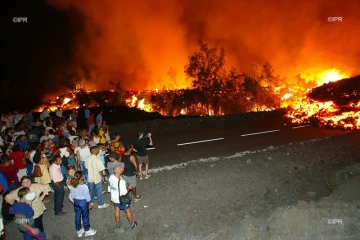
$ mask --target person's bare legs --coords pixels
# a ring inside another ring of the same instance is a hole
[[[146,164],[145,167],[145,176],[146,176],[150,175],[148,173],[149,168],[149,164]]]
[[[118,207],[114,206],[114,216],[117,223],[120,222],[120,209]]]
[[[130,208],[129,208],[125,210],[124,210],[126,214],[127,220],[128,218],[129,223],[132,223],[133,222],[133,218],[132,213]]]
[[[142,163],[139,163],[139,167],[140,179],[144,178],[143,177],[142,167]]]

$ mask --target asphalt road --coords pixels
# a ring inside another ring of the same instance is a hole
[[[281,117],[277,116],[275,117],[244,120],[238,122],[228,123],[204,124],[204,127],[189,127],[185,129],[169,132],[159,131],[153,132],[154,149],[148,151],[151,168],[170,166],[191,160],[195,160],[203,158],[229,156],[238,152],[258,150],[271,146],[277,146],[290,143],[346,133],[341,130],[332,130],[310,126],[305,124],[299,125],[294,125]],[[178,146],[178,144],[215,139],[224,138],[220,140]],[[251,135],[246,134],[265,132],[261,134]],[[124,139],[125,142],[131,139]]]

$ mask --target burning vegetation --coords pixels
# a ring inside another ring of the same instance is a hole
[[[360,102],[357,101],[359,87],[356,83],[356,78],[340,80],[349,76],[335,69],[322,71],[316,75],[296,75],[296,86],[286,79],[274,74],[274,70],[268,62],[263,65],[253,64],[251,74],[241,73],[234,68],[229,70],[225,69],[225,49],[210,48],[204,42],[199,42],[200,51],[190,56],[185,67],[186,76],[191,82],[191,88],[176,89],[176,85],[173,89],[166,88],[143,91],[122,90],[121,82],[109,82],[114,90],[106,91],[87,90],[84,86],[75,88],[71,93],[58,97],[47,106],[53,111],[59,107],[67,110],[84,106],[122,105],[143,110],[147,112],[157,112],[164,116],[190,115],[194,116],[207,115],[216,116],[241,112],[260,111],[270,111],[280,108],[289,108],[286,116],[296,123],[302,123],[315,122],[322,126],[339,127],[350,129],[356,129],[360,128],[359,117]],[[176,84],[176,73],[171,68],[168,74],[172,82]],[[36,110],[41,111],[43,107]]]
[[[305,123],[314,122],[321,126],[325,126],[335,128],[340,128],[352,130],[356,129],[360,129],[360,76],[350,78],[339,81],[330,81],[309,91],[306,96],[292,106],[286,115],[287,117],[291,118],[294,123]]]

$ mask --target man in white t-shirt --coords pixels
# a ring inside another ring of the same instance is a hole
[[[120,204],[119,196],[123,196],[129,194],[129,193],[133,188],[132,184],[127,187],[126,188],[126,183],[125,181],[121,176],[124,170],[124,163],[120,162],[120,165],[115,166],[113,170],[114,174],[110,175],[109,182],[111,194],[111,200],[115,206],[114,211],[114,215],[116,220],[116,224],[118,228],[121,226],[120,217],[120,210],[124,210],[126,214],[128,220],[132,229],[136,227],[137,226],[137,222],[133,221],[133,218],[130,206],[130,203],[125,206]]]
[[[60,118],[64,117],[63,116],[63,112],[60,107],[59,109],[58,107],[57,113],[56,111],[56,116]]]

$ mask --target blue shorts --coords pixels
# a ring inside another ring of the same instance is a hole
[[[127,206],[122,205],[119,203],[115,203],[113,202],[115,206],[116,207],[117,207],[121,210],[125,210],[130,208],[130,204],[126,205]]]

